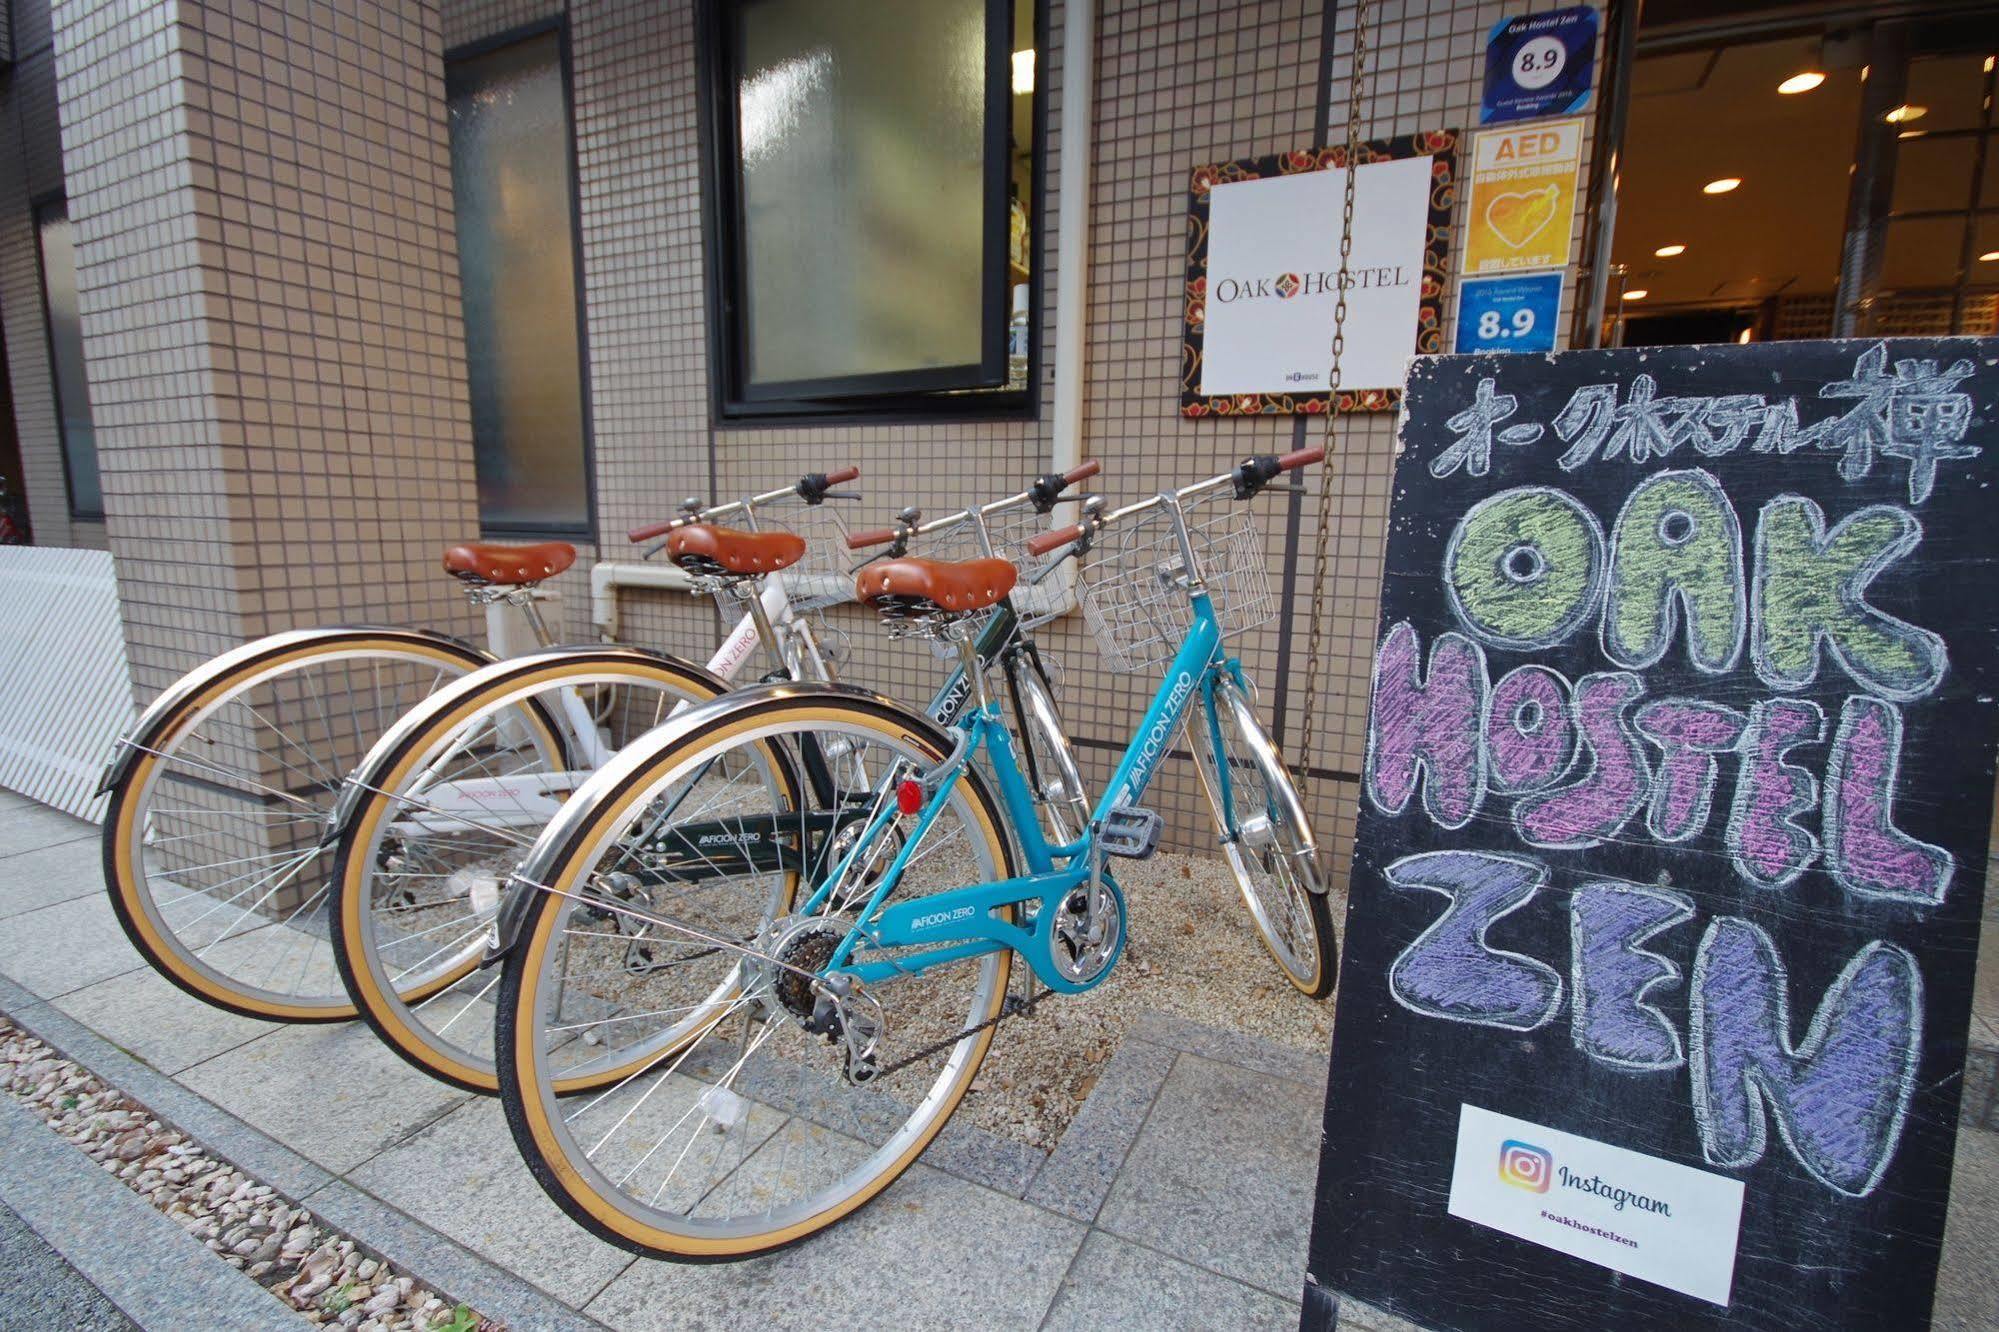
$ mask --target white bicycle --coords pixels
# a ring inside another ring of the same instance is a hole
[[[490,967],[528,896],[505,888],[511,871],[572,793],[629,741],[685,707],[727,691],[760,643],[776,668],[767,678],[830,684],[835,666],[809,611],[853,593],[846,569],[830,579],[802,568],[811,546],[794,532],[759,530],[759,513],[792,495],[787,489],[684,515],[634,535],[663,535],[660,546],[701,591],[742,604],[747,612],[708,668],[634,648],[558,650],[491,665],[437,692],[388,731],[354,770],[332,819],[338,836],[329,913],[334,956],[355,1007],[382,1039],[412,1064],[453,1085],[486,1093],[498,1090],[492,1043],[498,967]],[[754,749],[731,761],[702,800],[662,806],[633,837],[626,894],[636,903],[664,894],[695,897],[755,866],[785,870],[801,845],[837,846],[840,830],[784,827],[743,820],[731,800],[766,812],[775,798],[795,809],[824,808],[825,799],[800,800],[791,783],[821,797],[860,780],[857,755],[829,744],[795,770]],[[1005,674],[1027,749],[1041,757],[1041,798],[1052,824],[1079,818],[1080,780],[1038,655],[1010,604],[987,619],[978,670]],[[1066,476],[1046,476],[1020,495],[924,525],[962,528],[988,554],[1036,535],[1064,489],[1098,470],[1088,463]],[[611,976],[573,979],[603,1014],[653,970],[684,962],[684,949],[641,926],[628,931]],[[974,694],[959,671],[938,692],[929,711],[949,718]],[[564,1082],[565,1092],[600,1084],[623,1074],[605,1067]],[[845,542],[825,541],[819,556],[845,564]],[[1003,514],[1026,519],[993,539]],[[599,1035],[579,1025],[574,1037],[588,1045]],[[749,531],[717,526],[725,518],[744,522]]]
[[[221,1008],[270,1021],[327,1022],[355,1017],[324,918],[335,857],[328,833],[348,775],[399,719],[446,687],[464,686],[494,663],[493,655],[445,634],[409,628],[341,627],[284,632],[248,643],[193,670],[159,695],[118,743],[99,788],[110,793],[102,843],[106,886],[119,921],[141,954],[173,984]],[[566,771],[591,771],[643,723],[676,704],[713,698],[744,672],[760,642],[777,643],[783,660],[812,679],[826,677],[823,652],[801,607],[848,594],[836,562],[822,575],[767,580],[706,667],[628,648],[590,649],[589,673],[544,702],[529,728],[539,742],[562,745]],[[554,641],[536,606],[539,583],[569,568],[577,552],[564,542],[511,546],[474,542],[447,548],[442,563],[497,625],[515,616],[546,652]],[[792,486],[634,531],[634,541],[691,539],[693,516],[754,512],[784,497],[801,501],[814,516],[858,468],[807,475]],[[766,551],[804,552],[807,542],[792,532],[747,533]],[[434,791],[443,808],[477,797],[469,788]],[[499,665],[532,671],[548,664],[539,653]],[[815,545],[830,552],[839,545],[836,530]],[[557,802],[565,787],[548,782],[544,799]]]

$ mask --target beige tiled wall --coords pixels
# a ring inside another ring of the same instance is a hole
[[[77,229],[80,301],[99,450],[137,692],[144,699],[196,662],[249,636],[298,625],[360,621],[471,627],[471,615],[434,566],[440,540],[473,531],[476,520],[443,97],[439,16],[434,6],[402,3],[279,4],[196,0],[149,6],[79,1],[57,8],[55,45],[70,214]]]
[[[1055,204],[1062,168],[1062,4],[1054,3],[1040,78],[1051,94],[1048,184],[1041,224],[1043,286],[1041,420],[971,424],[715,427],[709,421],[692,7],[614,0],[569,3],[598,505],[606,558],[631,558],[617,534],[696,492],[734,494],[778,484],[807,468],[860,464],[867,501],[852,516],[870,526],[911,502],[932,512],[1011,491],[1046,466],[1051,443]],[[1098,13],[1085,453],[1106,465],[1099,488],[1121,500],[1216,471],[1251,452],[1287,452],[1298,438],[1292,419],[1182,421],[1177,414],[1188,173],[1200,163],[1302,146],[1313,139],[1324,15],[1314,0],[1185,0],[1180,4],[1101,3]],[[1342,850],[1351,837],[1351,775],[1358,770],[1392,454],[1391,417],[1353,420],[1336,441],[1334,462],[1296,502],[1303,530],[1295,548],[1285,544],[1290,500],[1273,492],[1258,503],[1273,578],[1297,564],[1285,732],[1297,739],[1318,484],[1335,487],[1326,651],[1317,708],[1312,795],[1327,840]],[[1370,7],[1373,82],[1364,135],[1475,126],[1485,31],[1518,5],[1379,0]],[[1104,779],[1153,684],[1104,672],[1078,616],[1040,632],[1065,665],[1064,711],[1096,781]],[[847,609],[830,616],[853,644],[847,677],[913,700],[927,696],[939,669],[922,646],[887,644],[866,615]],[[712,611],[673,594],[625,594],[626,631],[667,650],[705,656],[717,629]],[[549,12],[531,0],[461,0],[446,6],[445,26],[455,44],[492,36]],[[1153,789],[1177,845],[1211,844],[1191,765],[1171,764]],[[1278,697],[1280,635],[1275,625],[1243,638],[1242,655],[1263,683],[1266,712]],[[1351,7],[1341,7],[1332,66],[1334,107],[1343,107]]]
[[[716,427],[709,414],[693,9],[688,0],[448,0],[442,5],[289,5],[186,1],[138,13],[80,0],[63,8],[59,46],[73,215],[81,215],[91,370],[142,695],[169,669],[256,628],[353,616],[463,624],[431,566],[438,537],[470,532],[474,518],[441,85],[441,52],[566,13],[572,74],[597,513],[605,558],[632,559],[621,531],[670,510],[683,495],[764,489],[809,468],[860,464],[867,500],[851,516],[870,526],[909,502],[933,511],[1010,491],[1046,466],[1052,441],[1056,196],[1063,171],[1062,4],[1055,0],[1040,75],[1050,98],[1048,188],[1039,223],[1044,296],[1039,420],[957,424]],[[1098,7],[1084,453],[1105,463],[1102,491],[1126,499],[1318,438],[1324,425],[1282,419],[1182,421],[1177,414],[1188,172],[1197,164],[1308,145],[1325,101],[1343,110],[1352,7],[1336,14],[1330,88],[1319,88],[1326,14],[1315,0],[1104,2]],[[1240,649],[1295,747],[1305,708],[1314,709],[1311,796],[1336,849],[1349,840],[1392,459],[1392,418],[1352,418],[1300,494],[1268,493],[1257,505],[1271,575],[1289,594],[1289,659],[1277,623],[1244,636]],[[1370,7],[1370,86],[1363,135],[1475,127],[1484,33],[1517,4],[1379,0]],[[1078,616],[1041,634],[1065,665],[1065,709],[1095,779],[1105,777],[1152,684],[1103,671]],[[867,616],[846,609],[831,620],[853,643],[848,677],[912,699],[927,695],[938,669],[921,646],[885,644]],[[718,628],[713,609],[676,594],[626,594],[627,635],[690,656],[706,656]],[[1319,487],[1334,488],[1324,674],[1309,700],[1301,690]],[[1154,790],[1179,846],[1209,843],[1190,766],[1171,764]],[[589,549],[563,587],[565,636],[585,636]],[[0,285],[9,281],[11,247],[0,228]]]

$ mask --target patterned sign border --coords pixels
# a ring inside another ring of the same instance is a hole
[[[1190,179],[1180,415],[1189,419],[1326,412],[1330,395],[1326,392],[1204,395],[1198,391],[1204,345],[1210,191],[1215,185],[1345,167],[1345,146],[1341,145],[1247,158],[1195,167]],[[1359,164],[1428,155],[1435,158],[1426,234],[1415,355],[1442,353],[1447,349],[1441,309],[1450,259],[1452,214],[1456,198],[1458,130],[1440,130],[1366,141],[1359,147]],[[1372,389],[1341,393],[1340,411],[1388,411],[1399,404],[1400,390]]]

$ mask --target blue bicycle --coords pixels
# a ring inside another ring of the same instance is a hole
[[[500,1088],[513,1135],[539,1181],[570,1215],[606,1239],[643,1253],[686,1260],[738,1259],[793,1243],[834,1223],[880,1193],[929,1149],[967,1093],[1003,1020],[1053,994],[1079,994],[1103,982],[1123,952],[1128,912],[1114,867],[1157,849],[1162,821],[1141,799],[1184,725],[1215,815],[1217,832],[1260,937],[1295,987],[1316,999],[1332,988],[1336,947],[1305,809],[1252,704],[1253,690],[1224,640],[1273,614],[1261,544],[1241,505],[1281,473],[1319,460],[1315,449],[1250,460],[1215,478],[1115,510],[1088,500],[1080,522],[1029,541],[1037,582],[1094,555],[1077,593],[1102,651],[1117,670],[1165,666],[1153,700],[1080,834],[1055,841],[1028,760],[1026,772],[979,645],[982,624],[1011,605],[1020,571],[1006,559],[936,560],[894,555],[860,568],[856,589],[897,634],[928,637],[958,656],[972,702],[950,726],[866,690],[822,684],[772,683],[693,708],[620,753],[571,798],[516,872],[530,904],[504,964],[497,1045]],[[642,881],[629,868],[633,833],[667,817],[762,851],[726,861],[728,871]],[[643,974],[619,974],[633,926],[657,942]],[[599,1068],[619,1071],[614,1084],[582,1098],[556,1094]],[[1014,959],[1031,974],[1014,994]]]

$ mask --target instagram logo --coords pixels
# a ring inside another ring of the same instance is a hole
[[[1498,1171],[1501,1180],[1516,1187],[1538,1193],[1545,1193],[1549,1188],[1553,1165],[1551,1153],[1541,1148],[1518,1140],[1507,1140],[1501,1144]]]

